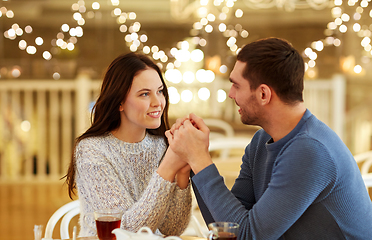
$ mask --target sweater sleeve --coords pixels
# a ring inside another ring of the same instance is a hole
[[[191,210],[191,204],[192,200],[191,195],[191,189],[190,183],[186,189],[180,189],[177,185],[170,198],[169,207],[163,222],[160,226],[159,229],[164,235],[168,236],[172,235],[177,236],[181,235],[188,225],[190,220]]]
[[[241,181],[235,184],[241,185],[233,187],[241,190],[240,197],[238,198],[231,192],[227,188],[223,183],[223,179],[218,172],[215,165],[211,165],[194,176],[193,180],[199,191],[201,196],[209,210],[215,221],[227,221],[240,223],[240,239],[278,239],[288,230],[313,202],[319,201],[328,194],[334,185],[337,177],[334,161],[330,156],[326,148],[315,141],[297,139],[283,154],[277,157],[277,161],[273,167],[271,179],[262,196],[255,196],[259,199],[253,206],[251,190],[252,190],[251,180]],[[244,201],[239,198],[242,198],[247,191],[247,196]],[[252,208],[246,208],[247,204],[252,204]]]
[[[84,221],[80,221],[82,229],[80,235],[87,236],[95,234],[95,223],[92,214],[93,210],[104,208],[117,207],[123,210],[124,214],[122,218],[121,228],[135,232],[142,226],[147,226],[155,231],[165,215],[168,205],[163,203],[169,202],[176,185],[163,179],[155,172],[154,172],[146,188],[138,201],[134,201],[124,184],[119,178],[118,174],[111,164],[106,160],[106,156],[99,150],[90,145],[85,145],[80,145],[77,151],[76,157],[77,165],[77,185],[81,201],[85,203],[85,209],[82,207],[82,215],[84,215]]]

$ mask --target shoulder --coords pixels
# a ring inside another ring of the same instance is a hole
[[[294,147],[292,148],[297,148],[307,152],[310,154],[327,154],[334,158],[339,159],[340,152],[344,157],[341,159],[350,158],[351,153],[347,147],[338,135],[328,126],[313,115],[311,115],[306,121],[294,138],[287,144]]]
[[[77,142],[74,152],[77,161],[81,161],[86,160],[93,161],[93,159],[104,159],[109,155],[107,154],[118,152],[110,150],[112,144],[113,146],[112,139],[106,134],[103,135],[99,136],[93,136],[85,138]]]
[[[330,157],[330,151],[329,147],[327,143],[311,136],[305,133],[301,134],[300,134],[293,138],[285,144],[281,151],[281,153],[287,152],[291,152],[293,154],[298,154],[303,156],[304,157],[314,157],[315,155],[319,155],[323,158]]]
[[[279,152],[274,161],[273,170],[274,174],[286,176],[291,179],[295,179],[300,182],[297,184],[312,184],[312,187],[319,188],[324,188],[328,185],[332,190],[340,176],[340,164],[337,163],[338,159],[330,152],[326,145],[317,139],[312,138],[304,134],[294,138],[286,144]]]
[[[304,178],[309,174],[316,179],[321,179],[326,182],[335,182],[338,177],[339,177],[341,164],[343,162],[345,163],[344,159],[340,159],[335,155],[335,151],[332,149],[324,142],[319,139],[312,137],[306,134],[302,134],[297,136],[287,143],[281,150],[276,161],[275,166],[286,166],[289,171],[295,171]]]
[[[98,136],[94,136],[88,137],[83,139],[78,142],[77,141],[76,148],[79,149],[88,149],[92,147],[97,148],[97,145],[101,145],[107,143],[105,142],[109,141],[108,134],[103,134],[105,135]]]

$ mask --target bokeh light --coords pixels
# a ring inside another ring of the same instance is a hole
[[[185,90],[181,92],[181,99],[182,101],[188,103],[189,101],[190,103],[193,98],[193,93],[189,90]]]

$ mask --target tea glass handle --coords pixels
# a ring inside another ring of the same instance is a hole
[[[97,231],[96,227],[93,227],[88,223],[92,221],[88,221],[92,219],[93,219],[93,226],[97,226],[95,225],[95,221],[94,214],[92,213],[88,213],[83,217],[82,221],[85,222],[85,225],[88,226],[88,227],[93,233],[94,231],[97,237]]]
[[[208,237],[207,238],[208,240],[212,240],[217,239],[215,235],[213,230],[210,230],[208,233]]]

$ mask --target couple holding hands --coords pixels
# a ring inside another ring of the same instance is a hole
[[[180,119],[170,128],[168,121],[168,91],[161,72],[157,65],[144,55],[132,53],[120,56],[111,63],[106,72],[99,97],[93,109],[91,127],[76,140],[74,152],[66,178],[71,199],[76,191],[81,203],[80,226],[80,236],[95,236],[93,211],[103,208],[118,208],[122,210],[121,228],[136,232],[139,228],[146,226],[161,235],[181,235],[189,223],[191,204],[191,183],[206,223],[217,222],[234,222],[239,224],[239,239],[369,239],[372,235],[372,204],[357,165],[351,153],[336,133],[314,116],[305,106],[303,100],[304,60],[287,40],[275,38],[266,38],[247,44],[239,51],[236,62],[229,79],[232,85],[229,94],[239,107],[239,111],[243,124],[261,126],[247,146],[242,161],[240,173],[230,192],[209,155],[209,130],[201,118],[193,114]]]

